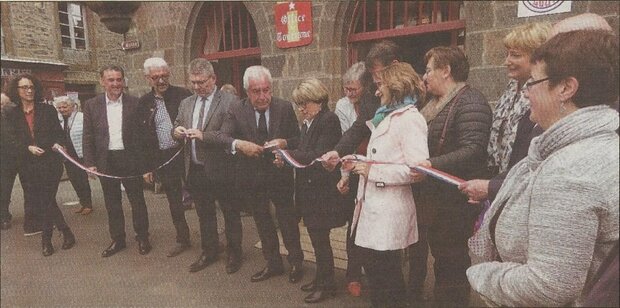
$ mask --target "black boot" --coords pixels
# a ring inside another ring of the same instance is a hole
[[[332,279],[332,281],[325,283],[321,283],[320,285],[315,281],[315,288],[313,292],[304,298],[305,303],[318,303],[330,297],[335,297],[336,293],[335,282],[334,284]]]
[[[54,248],[51,241],[52,235],[52,230],[43,232],[42,237],[42,252],[43,256],[49,256],[53,254],[54,252]]]
[[[65,227],[67,228],[61,230],[61,231],[63,235],[63,243],[61,247],[64,250],[72,248],[75,244],[76,240],[74,235],[69,227]]]

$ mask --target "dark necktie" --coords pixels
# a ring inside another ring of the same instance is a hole
[[[305,122],[302,126],[301,131],[301,136],[305,136],[307,134],[308,128],[308,126]]]
[[[259,146],[263,144],[267,141],[268,137],[268,133],[266,119],[265,110],[261,111],[258,111],[260,115],[258,125],[258,138]]]
[[[205,97],[203,97],[201,101],[200,107],[199,114],[198,124],[196,128],[202,130],[204,115],[205,111],[204,111],[207,98]]]
[[[63,115],[64,122],[64,126],[63,128],[66,135],[69,131],[68,128],[68,123],[69,117],[64,117]]]

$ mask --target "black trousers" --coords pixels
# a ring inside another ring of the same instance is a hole
[[[330,229],[316,229],[308,228],[308,234],[309,234],[316,258],[316,264],[315,285],[323,287],[330,287],[334,286],[334,264],[333,253],[330,241]]]
[[[162,184],[167,198],[172,219],[172,221],[176,231],[176,243],[189,244],[190,242],[189,228],[186,220],[184,207],[182,203],[182,177],[184,170],[182,157],[180,154],[171,162],[157,171],[156,173]],[[166,161],[176,152],[176,148],[172,150],[168,150],[160,151],[162,163]]]
[[[56,196],[62,172],[62,165],[59,161],[51,164],[47,163],[43,164],[40,162],[29,161],[24,163],[19,170],[19,175],[23,186],[25,203],[29,205],[33,215],[39,219],[44,235],[50,236],[55,225],[60,231],[68,228],[63,215],[58,206],[56,200]]]
[[[406,289],[402,269],[402,264],[401,260],[402,250],[396,250],[380,251],[359,247],[362,252],[364,261],[363,266],[366,272],[371,291],[371,299],[372,307],[406,307]]]
[[[125,228],[125,220],[122,205],[122,200],[121,183],[124,185],[132,210],[132,217],[134,230],[138,237],[144,239],[148,239],[149,220],[143,190],[143,180],[141,176],[118,180],[104,177],[100,177],[100,180],[104,195],[104,200],[108,216],[109,230],[112,240],[119,241],[124,241],[126,237]],[[119,151],[108,151],[108,158],[109,174],[119,176],[136,175],[138,171],[128,152],[123,150]]]
[[[348,223],[346,240],[347,262],[346,276],[347,282],[360,282],[362,277],[362,261],[360,247],[355,244],[355,234],[351,234],[352,221],[355,207],[355,199],[357,195],[357,191],[359,179],[359,175],[351,174],[349,184],[350,190],[346,197],[347,209],[347,225]]]
[[[92,200],[91,189],[88,176],[86,172],[75,165],[69,161],[65,161],[64,166],[70,181],[79,199],[81,206],[89,208],[92,208]],[[77,158],[76,160],[82,163],[81,159]]]
[[[279,269],[283,266],[281,256],[279,250],[279,242],[275,224],[269,210],[270,201],[275,205],[277,221],[282,235],[284,244],[289,254],[287,257],[289,264],[293,265],[300,266],[303,261],[303,253],[301,248],[299,226],[300,216],[294,207],[293,196],[292,192],[286,192],[278,191],[267,185],[262,185],[262,187],[245,195],[245,202],[252,205],[253,215],[262,245],[262,251],[268,267]]]
[[[12,219],[12,215],[10,214],[9,207],[11,200],[11,196],[14,184],[18,171],[16,165],[11,166],[10,163],[15,163],[14,159],[12,162],[5,161],[1,162],[2,166],[0,170],[0,221],[9,221]],[[1,158],[4,160],[10,158]],[[22,185],[23,188],[23,182]]]
[[[215,200],[218,201],[224,217],[227,246],[229,253],[241,254],[242,228],[239,209],[234,206],[233,200],[234,192],[232,189],[232,184],[216,182],[207,178],[203,165],[191,164],[189,169],[188,186],[191,195],[194,200],[200,224],[201,242],[203,252],[216,255],[219,243],[217,229],[217,221]]]
[[[419,241],[411,246],[409,252],[409,263],[410,267],[409,280],[409,296],[411,301],[421,301],[424,284],[427,272],[427,260],[429,248],[434,259],[434,264],[433,268],[435,276],[434,295],[434,301],[436,305],[465,307],[469,304],[470,286],[466,274],[467,268],[472,264],[468,252],[467,240],[473,234],[473,223],[475,219],[470,208],[460,205],[448,208],[437,208],[437,215],[430,226],[418,226]]]

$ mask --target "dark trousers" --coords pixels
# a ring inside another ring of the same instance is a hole
[[[51,237],[53,226],[55,226],[60,230],[64,230],[68,228],[62,213],[59,208],[56,201],[56,196],[62,172],[62,164],[59,162],[43,166],[37,163],[26,162],[19,171],[20,178],[23,186],[25,203],[29,205],[33,216],[38,218],[40,222],[40,229],[43,230],[45,236]]]
[[[423,288],[427,270],[427,260],[429,247],[434,259],[434,264],[433,268],[435,276],[434,297],[435,304],[439,306],[449,306],[463,307],[468,305],[469,301],[470,287],[465,273],[471,262],[468,252],[467,240],[472,235],[475,216],[471,215],[471,209],[455,207],[448,208],[438,208],[436,218],[430,226],[418,226],[419,241],[410,247],[409,297],[411,301],[421,301]]]
[[[203,252],[216,255],[219,243],[217,229],[217,221],[215,200],[219,202],[224,218],[228,252],[241,255],[242,228],[239,210],[234,205],[232,201],[234,193],[232,189],[232,184],[221,183],[208,179],[204,170],[204,166],[193,164],[189,167],[188,186],[195,203],[200,224],[201,242]]]
[[[360,282],[362,277],[362,259],[360,253],[360,247],[355,244],[355,234],[351,234],[351,228],[355,205],[355,198],[357,194],[357,191],[359,176],[352,174],[350,178],[349,187],[351,187],[346,199],[347,207],[347,225],[348,223],[346,241],[347,259],[348,259],[347,263],[346,276],[347,282]]]
[[[371,291],[370,291],[372,307],[402,307],[406,306],[405,300],[406,298],[406,289],[402,269],[402,264],[401,260],[402,250],[397,250],[379,251],[360,247],[364,257],[364,261],[363,265],[366,272]]]
[[[0,221],[9,221],[12,219],[12,215],[10,214],[9,207],[11,200],[11,196],[16,176],[18,171],[16,166],[8,166],[9,162],[2,162],[3,166],[0,170]],[[9,158],[2,158],[3,160]],[[7,164],[7,166],[4,165]]]
[[[189,228],[186,220],[184,207],[182,203],[182,174],[184,169],[183,165],[182,156],[179,156],[167,165],[163,167],[156,172],[164,188],[168,203],[172,219],[176,232],[176,243],[189,244],[190,242]],[[169,158],[177,151],[175,149],[171,151],[167,150],[161,152],[163,158]],[[161,161],[165,162],[167,159]]]
[[[333,253],[330,241],[330,229],[314,229],[308,228],[308,234],[309,234],[316,258],[316,274],[314,279],[315,285],[323,287],[334,287],[334,264]]]
[[[91,190],[87,173],[69,161],[65,161],[64,165],[68,176],[71,183],[79,199],[81,206],[89,208],[92,208],[92,201]],[[82,163],[82,159],[75,159],[81,163]]]
[[[124,241],[126,236],[125,231],[125,220],[122,205],[122,194],[120,185],[123,184],[132,209],[132,217],[134,230],[139,238],[147,239],[149,226],[148,214],[144,197],[143,188],[143,180],[141,176],[118,180],[104,177],[100,177],[100,180],[104,195],[104,200],[108,216],[109,230],[112,240],[119,241]],[[136,175],[137,169],[130,158],[129,153],[125,151],[108,151],[108,174],[117,176]]]
[[[252,204],[253,215],[262,245],[263,254],[268,266],[276,269],[282,267],[282,261],[279,250],[279,242],[275,224],[269,210],[269,200],[275,205],[276,215],[283,239],[284,244],[289,253],[287,257],[289,264],[293,265],[300,266],[303,261],[303,253],[301,249],[299,227],[300,217],[294,207],[292,192],[287,192],[277,191],[265,184],[262,189],[248,193],[246,197],[246,203]]]

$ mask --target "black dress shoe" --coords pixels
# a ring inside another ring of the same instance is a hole
[[[335,297],[335,289],[333,288],[325,288],[319,287],[313,292],[304,298],[304,302],[309,303],[318,303],[324,300],[329,297]]]
[[[109,246],[109,247],[105,249],[102,253],[102,257],[109,257],[126,248],[126,242],[124,241],[113,241]]]
[[[180,254],[190,248],[192,246],[188,243],[177,243],[174,247],[167,255],[167,257],[174,257]]]
[[[203,252],[200,256],[197,261],[196,261],[190,265],[189,272],[196,272],[201,270],[205,268],[216,261],[217,261],[217,254],[208,254]]]
[[[72,248],[75,244],[76,242],[75,237],[71,230],[68,228],[62,230],[61,231],[63,235],[63,243],[61,247],[64,250]]]
[[[305,292],[312,292],[316,290],[317,288],[315,281],[316,280],[313,280],[307,284],[302,285],[300,289]]]
[[[149,253],[151,251],[152,247],[147,237],[144,239],[137,239],[139,252],[141,255],[145,255]]]
[[[301,265],[293,265],[290,270],[289,275],[289,281],[290,283],[294,283],[298,282],[302,279],[303,275],[303,269]]]
[[[265,267],[260,271],[255,274],[251,277],[251,282],[258,282],[266,280],[274,276],[282,275],[285,271],[281,268],[276,268],[274,269],[269,267]]]
[[[231,253],[230,252],[227,258],[226,269],[226,273],[228,274],[232,274],[236,272],[240,269],[241,265],[241,256],[237,254]]]
[[[54,249],[52,244],[51,241],[43,241],[42,244],[42,252],[43,256],[49,256],[53,254],[54,253]]]

